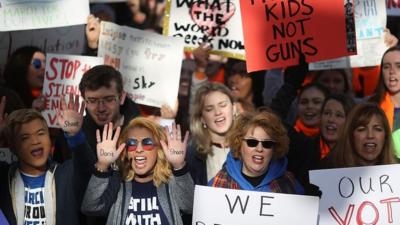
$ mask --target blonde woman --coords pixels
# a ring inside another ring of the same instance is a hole
[[[194,185],[185,162],[186,146],[188,138],[188,132],[182,142],[180,127],[174,125],[171,132],[164,130],[157,124],[148,119],[139,117],[132,120],[120,135],[120,128],[116,128],[114,136],[112,124],[106,124],[101,137],[99,131],[96,132],[98,161],[95,165],[95,171],[89,182],[82,205],[82,211],[87,214],[102,215],[108,215],[107,224],[162,224],[179,225],[183,224],[180,215],[180,210],[191,214],[193,202]],[[120,172],[109,169],[118,159]]]

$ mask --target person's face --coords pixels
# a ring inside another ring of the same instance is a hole
[[[132,14],[138,13],[140,10],[140,0],[128,0],[127,3],[127,5],[130,10]]]
[[[247,74],[246,68],[246,64],[244,62],[240,62],[236,64],[235,64],[232,69],[232,74],[228,79],[228,84],[234,96],[239,99],[247,99],[252,93],[252,81],[251,77]]]
[[[321,134],[325,141],[329,144],[336,144],[337,141],[346,119],[346,114],[342,104],[334,99],[329,99],[331,100],[328,100],[324,107],[322,111],[321,120]]]
[[[319,90],[316,88],[311,88],[306,90],[305,90],[302,94],[299,99],[298,108],[298,115],[300,120],[308,127],[315,127],[319,126],[321,118],[321,109],[323,102],[325,98],[323,93]]]
[[[395,94],[399,93],[400,89],[400,51],[391,51],[386,54],[383,58],[383,62],[382,66],[383,76],[384,83],[387,89],[391,94]]]
[[[25,173],[32,175],[39,175],[46,171],[47,167],[47,162],[51,149],[51,143],[48,129],[45,125],[44,122],[39,119],[35,119],[27,123],[22,124],[16,138],[16,153],[18,157],[20,164],[20,169]]]
[[[340,72],[336,71],[332,71],[326,70],[328,71],[323,72],[319,78],[318,81],[320,83],[324,86],[333,94],[343,94],[346,88],[345,86],[346,84],[343,76]]]
[[[374,165],[377,161],[383,149],[385,142],[385,131],[384,126],[381,119],[374,115],[371,119],[367,125],[357,127],[353,132],[354,147],[356,152],[365,165]]]
[[[230,128],[233,122],[233,118],[234,108],[233,104],[227,95],[218,91],[214,91],[209,93],[204,97],[204,101],[202,109],[202,122],[206,124],[211,134],[211,136],[216,135],[224,135]]]
[[[30,88],[37,88],[41,89],[43,87],[45,68],[45,55],[41,52],[35,52],[32,57],[31,62],[28,68],[28,72],[27,79]]]
[[[273,154],[273,147],[269,148],[264,148],[261,142],[258,142],[256,146],[252,147],[248,146],[246,140],[253,139],[260,141],[270,140],[271,142],[271,137],[260,127],[256,127],[253,129],[249,129],[246,134],[242,143],[240,152],[243,162],[242,172],[246,175],[252,177],[257,177],[263,175],[267,170]]]
[[[128,158],[131,162],[131,166],[135,174],[135,180],[139,182],[147,182],[152,180],[153,176],[153,171],[157,161],[157,152],[160,147],[156,145],[152,133],[146,128],[140,127],[136,127],[129,131],[128,136],[126,148]],[[130,144],[128,143],[135,144],[130,146]]]
[[[85,90],[85,99],[87,111],[94,120],[98,126],[103,126],[111,121],[115,124],[120,116],[120,105],[122,105],[125,99],[125,94],[119,94],[116,87],[116,82],[112,81],[110,88],[102,87],[96,90]]]

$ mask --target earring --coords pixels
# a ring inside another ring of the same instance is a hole
[[[206,123],[203,123],[203,128],[205,128],[206,130],[207,126]]]

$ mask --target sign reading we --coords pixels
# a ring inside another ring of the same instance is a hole
[[[345,14],[343,0],[333,0],[326,4],[326,2],[318,0],[296,0],[276,1],[254,0],[240,0],[247,62],[247,71],[253,71],[290,66],[297,64],[299,56],[302,52],[306,57],[307,61],[315,61],[337,57],[351,54],[356,52],[354,48],[349,48],[347,44]]]
[[[163,34],[167,36],[179,37],[183,39],[186,50],[192,50],[203,43],[209,43],[212,49],[212,53],[223,55],[229,57],[240,59],[244,59],[245,57],[241,18],[239,0],[228,0],[224,1],[216,0],[168,0],[166,10]]]
[[[318,186],[322,192],[319,211],[320,218],[319,225],[348,225],[371,224],[377,225],[400,224],[400,180],[398,178],[400,171],[400,165],[391,165],[335,169],[310,171],[310,182]]]

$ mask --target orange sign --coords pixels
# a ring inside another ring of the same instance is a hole
[[[245,46],[247,65],[247,71],[254,71],[275,68],[280,68],[297,64],[300,53],[304,53],[308,62],[318,61],[350,55],[356,53],[355,43],[347,41],[347,36],[354,25],[348,24],[355,19],[349,20],[345,13],[345,9],[353,8],[350,0],[330,0],[328,5],[326,1],[316,0],[284,0],[280,1],[262,0],[240,0]]]

